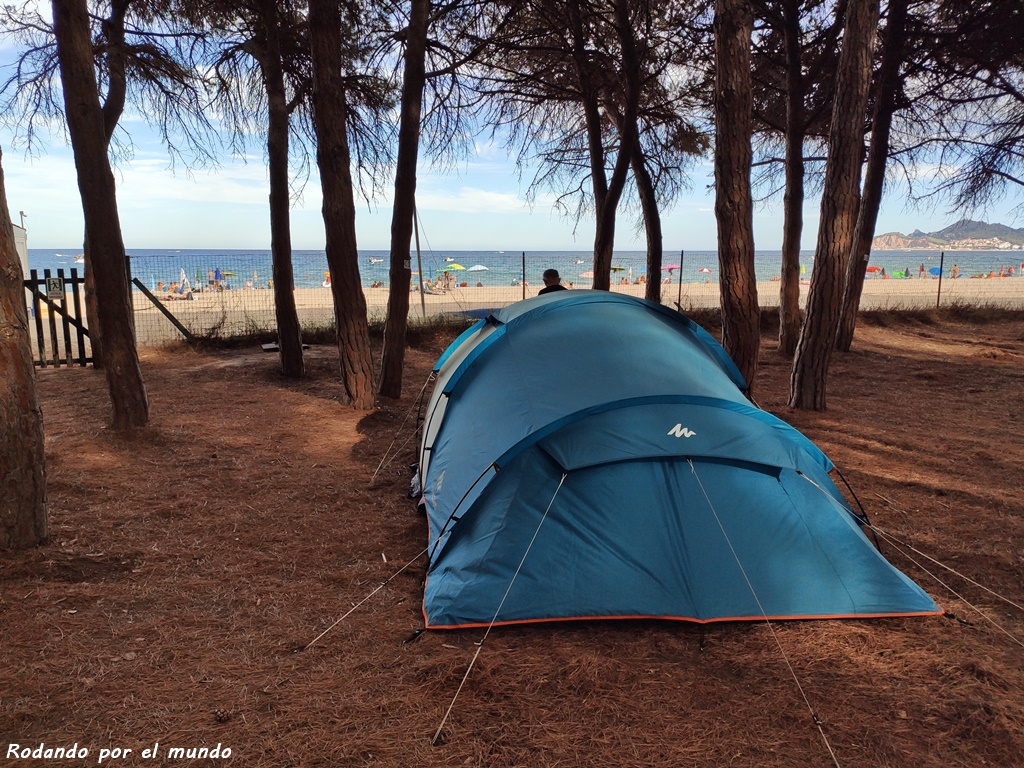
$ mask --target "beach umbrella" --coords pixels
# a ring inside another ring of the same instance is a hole
[[[218,267],[215,271],[214,279],[215,281],[219,281],[223,280],[223,274],[220,268]]]
[[[589,279],[593,279],[594,275],[593,271],[586,271],[584,272],[579,274],[579,277]]]
[[[869,265],[866,269],[866,273],[880,273],[883,268],[877,265]]]
[[[661,268],[662,270],[671,272],[676,269],[680,269],[681,268],[679,264],[670,264]]]
[[[615,265],[614,265],[610,267],[610,271],[615,272],[619,272],[626,271],[626,268],[621,266]]]
[[[488,269],[485,265],[477,264],[471,267],[466,271],[475,272],[484,271],[488,271]]]
[[[710,268],[706,267],[702,267],[697,270],[698,273],[702,273],[709,274],[713,271]]]
[[[933,267],[928,270],[929,274],[933,276],[938,276],[942,274],[942,268],[938,267]]]
[[[223,271],[221,274],[226,277],[235,276],[237,276],[237,273],[232,271]]]
[[[465,267],[457,263],[451,263],[447,265],[447,269],[451,271],[465,270]]]

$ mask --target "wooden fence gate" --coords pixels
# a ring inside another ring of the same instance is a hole
[[[79,276],[77,268],[71,268],[69,276],[65,276],[65,269],[57,269],[55,277],[48,268],[43,271],[43,276],[39,278],[37,269],[30,270],[30,277],[24,281],[27,297],[31,341],[33,348],[35,365],[44,368],[48,366],[75,365],[85,366],[93,361],[84,308],[84,276]]]

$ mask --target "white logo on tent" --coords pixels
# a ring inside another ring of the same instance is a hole
[[[687,428],[682,426],[682,424],[677,424],[666,434],[673,435],[677,438],[684,437],[689,438],[696,435],[696,433]]]

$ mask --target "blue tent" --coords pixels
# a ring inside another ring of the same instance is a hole
[[[429,561],[423,607],[427,627],[444,628],[573,619],[649,617],[703,622],[779,618],[898,616],[941,613],[932,598],[880,556],[829,475],[832,463],[805,435],[749,402],[743,377],[721,347],[695,323],[666,307],[626,296],[598,291],[564,291],[525,300],[495,312],[463,333],[437,361],[435,386],[424,422],[420,475],[429,527]]]

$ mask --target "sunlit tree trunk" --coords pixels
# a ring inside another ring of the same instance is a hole
[[[718,230],[718,248],[723,328],[723,344],[750,386],[756,373],[760,340],[756,277],[754,267],[753,208],[750,180],[752,157],[751,141],[753,104],[750,77],[750,48],[753,25],[753,15],[748,0],[715,0],[715,120],[716,124],[715,167],[716,194],[715,207]]]
[[[94,68],[88,14],[85,0],[53,0],[52,5],[66,116],[74,155],[92,269],[96,283],[100,329],[104,350],[104,364],[112,406],[112,425],[116,430],[142,426],[148,422],[148,401],[137,354],[125,255],[116,202],[116,188],[107,153],[107,141]]]
[[[888,19],[884,34],[883,49],[872,123],[870,144],[854,244],[847,266],[842,315],[836,347],[840,351],[849,351],[852,344],[872,241],[882,199],[893,115],[900,83],[899,71],[905,51],[908,0],[889,0]]]
[[[816,251],[806,315],[797,347],[791,376],[789,406],[797,408],[825,411],[827,375],[838,331],[841,312],[846,261],[854,241],[858,208],[863,144],[862,128],[871,76],[872,54],[879,9],[878,0],[850,0],[838,69]]]
[[[596,209],[593,289],[609,290],[614,243],[617,208],[626,184],[628,171],[638,137],[638,106],[640,90],[640,70],[634,31],[632,27],[627,0],[616,0],[613,5],[614,21],[621,58],[621,94],[624,101],[623,117],[618,137],[618,149],[611,177],[606,180],[602,118],[598,99],[590,82],[591,75],[586,65],[588,40],[584,32],[580,18],[581,11],[578,4],[573,4],[573,24],[574,54],[580,75],[580,91],[583,95]]]
[[[802,232],[804,195],[804,94],[800,37],[800,14],[801,0],[786,0],[783,6],[783,13],[786,71],[786,145],[785,166],[786,184],[784,196],[784,224],[780,280],[779,331],[779,352],[789,358],[795,353],[802,317],[800,302],[800,253]]]
[[[315,127],[317,135],[317,159],[322,185],[327,259],[331,274],[331,289],[334,305],[342,379],[349,402],[357,409],[368,410],[374,406],[373,374],[365,299],[360,278],[355,220],[356,214],[351,172],[351,160],[347,134],[348,110],[345,90],[341,78],[341,33],[338,9],[335,0],[309,0],[310,32],[314,78],[313,102]]]
[[[395,190],[391,228],[390,285],[385,329],[379,394],[397,399],[401,394],[411,281],[410,255],[415,207],[420,124],[425,77],[425,65],[427,29],[430,0],[412,0],[409,25],[407,30],[396,167]]]
[[[642,211],[646,237],[647,253],[646,259],[648,280],[645,285],[645,299],[661,304],[661,282],[659,277],[662,269],[663,241],[662,225],[655,186],[644,161],[644,156],[638,141],[634,147],[632,167]]]
[[[300,378],[305,375],[300,326],[296,310],[290,234],[290,194],[288,161],[289,149],[289,116],[282,64],[279,20],[276,0],[263,0],[260,5],[260,16],[266,35],[266,50],[258,57],[268,98],[268,132],[267,137],[272,265],[279,354],[282,371],[288,378]]]
[[[46,486],[42,413],[36,397],[34,364],[24,299],[23,276],[8,209],[2,168],[0,168],[0,512],[0,549],[27,547],[41,543],[47,536]]]
[[[103,115],[104,132],[108,146],[124,110],[127,92],[127,58],[125,48],[125,20],[131,0],[113,0],[109,7],[109,13],[103,24],[106,47],[105,51],[106,95],[101,107]],[[83,246],[84,268],[84,292],[86,315],[90,332],[89,336],[94,368],[103,368],[103,347],[99,319],[99,311],[89,249],[88,237],[86,236]]]

